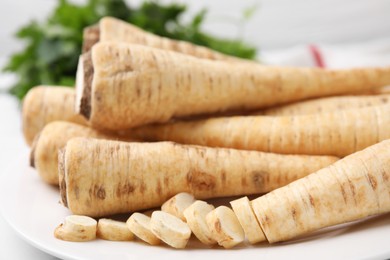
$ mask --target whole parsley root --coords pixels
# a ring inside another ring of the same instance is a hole
[[[253,150],[285,154],[333,155],[341,157],[351,154],[379,142],[390,138],[390,105],[383,105],[354,109],[341,110],[329,113],[295,116],[245,116],[225,117],[186,121],[181,121],[158,125],[145,126],[133,130],[133,136],[150,141],[171,141],[188,144],[193,144],[217,147],[224,147],[247,150]]]
[[[288,240],[321,228],[365,218],[372,215],[383,214],[390,211],[390,140],[386,140],[342,159],[329,166],[281,188],[275,190],[252,201],[251,205],[266,237],[270,243]]]
[[[180,41],[163,37],[147,32],[136,26],[112,17],[105,17],[100,20],[98,24],[85,28],[83,35],[83,52],[87,52],[98,42],[108,42],[112,41],[143,45],[156,48],[173,51],[201,58],[216,60],[237,61],[245,61],[240,59],[220,53],[211,49],[184,41]]]
[[[78,112],[84,115],[93,127],[114,130],[126,129],[151,123],[159,123],[166,122],[173,118],[187,117],[192,115],[207,114],[232,110],[249,110],[258,109],[284,103],[310,98],[355,92],[383,87],[390,83],[390,68],[372,68],[341,70],[330,70],[306,68],[272,67],[251,63],[215,61],[196,58],[191,56],[169,51],[138,45],[108,42],[102,42],[94,45],[89,53],[84,54],[80,59],[77,75],[77,106]]]
[[[74,138],[67,142],[66,146],[59,154],[60,191],[63,204],[69,208],[74,214],[86,215],[95,217],[135,211],[160,206],[169,198],[181,192],[187,192],[200,199],[267,192],[324,167],[338,160],[338,158],[329,156],[311,156],[270,154],[258,152],[229,149],[182,145],[169,142],[153,143],[135,143],[83,138]]]

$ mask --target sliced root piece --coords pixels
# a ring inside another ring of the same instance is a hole
[[[59,225],[55,230],[54,235],[56,238],[67,241],[80,242],[94,240],[96,237],[97,225],[97,221],[92,218],[85,216],[76,215],[66,216],[64,223]]]
[[[203,243],[207,245],[212,245],[216,244],[216,240],[213,237],[210,231],[206,221],[206,215],[213,210],[214,210],[214,206],[203,201],[197,200],[190,206],[186,209],[183,213],[190,228],[197,238]]]
[[[161,210],[177,217],[184,221],[186,221],[186,219],[184,215],[183,214],[184,210],[192,204],[195,200],[193,196],[193,195],[184,192],[178,194],[171,198],[162,205]]]
[[[97,227],[97,236],[102,239],[114,241],[128,241],[133,240],[134,236],[127,226],[126,223],[109,219],[106,219],[102,218],[104,219],[99,219]]]
[[[160,242],[159,238],[154,235],[151,230],[150,227],[150,217],[147,216],[141,213],[133,213],[127,221],[126,224],[129,230],[140,239],[151,245],[158,245]]]
[[[238,199],[230,202],[230,203],[235,214],[242,227],[247,238],[250,243],[253,244],[260,242],[267,240],[266,239],[262,230],[251,207],[249,199],[246,197]]]
[[[235,246],[243,241],[245,237],[244,232],[236,216],[233,211],[229,208],[225,206],[220,206],[207,214],[206,219],[209,228],[213,236],[217,243],[225,248],[231,248]]]
[[[165,212],[161,211],[156,211],[152,213],[150,225],[153,233],[167,244],[175,248],[185,248],[189,239],[191,235],[191,230],[187,224],[177,217]]]

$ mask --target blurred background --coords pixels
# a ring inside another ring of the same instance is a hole
[[[183,17],[184,20],[205,7],[208,11],[207,17],[203,29],[216,35],[230,38],[241,37],[246,41],[260,47],[265,51],[290,47],[296,45],[311,43],[350,43],[361,42],[390,37],[390,0],[293,0],[250,0],[242,1],[232,0],[194,1],[164,0],[160,3],[182,3],[188,6],[188,10]],[[12,38],[13,33],[21,26],[34,19],[43,20],[55,6],[57,1],[51,0],[36,0],[32,1],[10,0],[1,0],[0,5],[0,15],[2,24],[0,31],[0,52],[2,56],[7,55],[21,48],[21,44]],[[237,25],[243,17],[245,10],[252,7],[256,9],[251,17],[247,20],[242,29]],[[143,1],[137,0],[127,0],[130,6],[138,5]],[[73,0],[70,2],[81,3],[87,2],[82,0]]]
[[[204,8],[208,11],[201,29],[213,35],[230,38],[238,38],[261,49],[257,54],[267,61],[274,62],[274,57],[267,57],[274,52],[308,44],[327,45],[355,45],[373,42],[390,42],[390,0],[317,0],[313,1],[305,0],[252,0],[242,1],[232,0],[194,1],[164,0],[159,3],[183,3],[188,9],[181,18],[187,20],[199,11]],[[5,57],[22,48],[23,44],[12,37],[19,27],[33,20],[43,21],[58,2],[53,0],[37,0],[31,1],[9,0],[1,0],[0,5],[0,15],[2,24],[0,28],[0,56]],[[143,1],[137,0],[126,0],[130,6],[138,6]],[[249,17],[245,18],[245,13],[250,9],[255,9]],[[73,0],[70,2],[81,3],[87,2],[82,0]]]
[[[97,21],[100,17],[108,14],[132,22],[145,29],[160,35],[188,41],[210,47],[226,53],[246,58],[256,59],[265,64],[295,66],[338,68],[345,68],[365,66],[383,66],[390,65],[390,0],[294,0],[249,0],[245,1],[229,0],[198,1],[170,0],[151,1],[131,0],[39,0],[29,1],[1,0],[0,5],[0,15],[2,22],[0,29],[0,67],[8,66],[8,74],[1,76],[6,77],[0,84],[2,88],[12,88],[12,93],[21,98],[31,86],[39,84],[72,86],[74,82],[74,73],[81,44],[81,32],[83,27]],[[18,32],[23,39],[18,39],[14,36]],[[20,55],[12,58],[16,52]]]

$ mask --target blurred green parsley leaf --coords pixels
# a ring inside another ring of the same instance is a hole
[[[31,87],[39,85],[50,85],[73,86],[77,67],[78,58],[81,52],[83,28],[99,21],[102,16],[113,16],[131,23],[155,34],[175,39],[188,41],[200,45],[206,46],[224,53],[252,60],[256,54],[256,49],[238,40],[221,39],[202,32],[201,27],[207,14],[206,10],[202,10],[192,18],[188,24],[181,23],[179,18],[186,10],[186,6],[177,4],[164,5],[154,1],[146,1],[138,7],[134,8],[127,5],[124,0],[88,0],[85,5],[77,5],[66,0],[58,0],[58,5],[45,22],[41,24],[34,21],[20,29],[16,34],[17,38],[26,42],[26,48],[22,51],[13,55],[2,70],[13,73],[17,76],[17,81],[10,89],[10,93],[21,100]]]

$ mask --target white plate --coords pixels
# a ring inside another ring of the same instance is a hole
[[[139,241],[131,242],[113,242],[101,240],[97,240],[90,242],[79,243],[67,242],[55,239],[52,234],[54,230],[70,212],[59,203],[58,190],[43,183],[39,178],[36,172],[27,165],[28,158],[27,151],[23,151],[23,155],[6,171],[2,175],[0,181],[0,208],[5,218],[14,229],[26,240],[38,248],[55,256],[66,259],[148,259],[152,258],[165,259],[179,258],[188,260],[193,259],[201,259],[202,257],[227,260],[232,259],[278,259],[282,258],[307,259],[385,259],[390,257],[390,215],[379,216],[353,225],[345,225],[336,229],[329,229],[304,238],[287,243],[269,245],[265,243],[254,246],[246,245],[230,250],[226,250],[218,248],[207,248],[199,244],[195,239],[191,240],[187,249],[183,250],[177,250],[164,246],[149,246]]]

